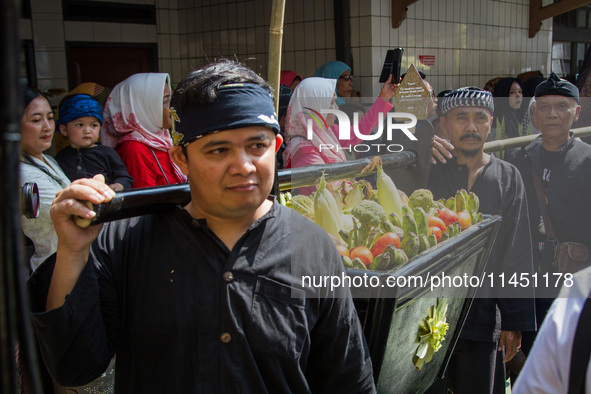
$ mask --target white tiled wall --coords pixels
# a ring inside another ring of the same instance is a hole
[[[67,89],[67,73],[65,49],[63,25],[60,0],[31,0],[31,20],[21,22],[21,38],[32,39],[35,50],[35,59],[37,74],[37,85],[41,90],[56,89]],[[31,30],[26,31],[27,27]]]
[[[180,31],[181,67],[182,75],[215,59],[222,57],[237,59],[245,63],[263,76],[267,75],[269,40],[269,32],[272,4],[271,0],[232,0],[212,1],[204,0],[198,1],[180,0],[179,5],[179,27]],[[334,41],[333,0],[287,0],[285,12],[282,68],[294,70],[304,76],[311,76],[317,66],[335,58]]]
[[[350,0],[351,34],[353,69],[356,75],[355,88],[361,90],[364,95],[376,95],[381,87],[376,82],[387,49],[400,46],[405,48],[403,67],[404,71],[413,63],[426,74],[436,91],[468,85],[483,86],[493,77],[515,75],[525,71],[538,70],[547,75],[549,71],[551,40],[551,19],[545,20],[539,33],[532,39],[528,39],[529,0],[420,0],[409,6],[406,19],[398,29],[391,29],[391,0]],[[265,76],[267,67],[268,35],[271,7],[271,0],[227,0],[223,1],[203,0],[199,1],[179,0],[181,42],[182,74],[221,56],[238,58]],[[310,77],[318,66],[336,58],[333,14],[334,0],[287,0],[285,13],[282,69],[290,69]],[[435,65],[431,67],[420,64],[419,55],[435,55]],[[544,0],[545,6],[552,0]]]
[[[356,76],[354,87],[366,95],[377,95],[380,87],[377,81],[386,49],[400,46],[405,48],[403,67],[405,71],[412,62],[425,73],[436,91],[468,85],[483,86],[492,77],[514,75],[531,70],[540,70],[546,75],[550,72],[551,20],[544,21],[541,31],[532,39],[528,39],[528,14],[529,0],[420,0],[409,6],[406,19],[398,29],[391,29],[391,0],[350,0],[351,34],[353,69]],[[34,40],[36,55],[38,84],[41,89],[67,88],[65,41],[151,43],[158,43],[159,71],[170,73],[175,84],[190,71],[220,57],[238,58],[266,78],[272,0],[93,0],[156,5],[157,25],[123,24],[63,21],[61,13],[61,0],[31,0],[32,19],[21,21],[21,37]],[[317,66],[335,59],[334,10],[334,0],[286,0],[282,68],[294,70],[305,77],[312,75]],[[435,55],[435,65],[431,67],[419,64],[419,55]],[[545,6],[553,0],[544,0]]]
[[[552,37],[551,27],[552,20],[548,19],[543,22],[541,31],[532,39],[528,39],[529,0],[420,0],[408,7],[407,18],[398,29],[391,29],[391,0],[351,0],[352,36],[355,71],[362,83],[360,89],[364,95],[376,95],[380,87],[375,82],[380,73],[382,62],[387,49],[395,47],[405,48],[402,66],[403,72],[413,63],[419,70],[424,72],[436,91],[471,85],[483,87],[489,79],[499,76],[515,76],[524,71],[539,70],[546,76],[549,72],[551,56],[550,52]],[[431,67],[422,65],[419,60],[419,55],[435,55],[435,65]],[[545,0],[544,5],[550,4],[552,0]],[[367,46],[371,46],[371,53],[367,53]]]

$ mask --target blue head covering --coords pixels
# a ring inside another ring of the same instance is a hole
[[[86,117],[93,117],[97,118],[102,127],[103,120],[102,109],[98,101],[89,95],[83,94],[77,94],[65,98],[60,105],[58,113],[59,117],[56,122],[57,126],[64,125],[79,118]]]
[[[332,79],[339,79],[343,72],[351,69],[346,63],[339,61],[331,61],[317,68],[314,73],[314,77],[320,77]],[[341,105],[345,103],[344,99],[340,97],[335,88],[335,92],[337,93],[337,99],[336,101],[337,105]]]
[[[337,79],[341,76],[343,72],[347,70],[351,70],[351,68],[346,64],[340,61],[331,61],[317,68],[314,73],[314,77],[320,77],[333,79]]]

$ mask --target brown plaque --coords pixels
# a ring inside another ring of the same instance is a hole
[[[394,95],[394,103],[396,112],[401,112],[410,113],[416,116],[418,120],[423,120],[427,118],[428,104],[431,98],[431,94],[420,75],[415,65],[412,63],[396,92]]]

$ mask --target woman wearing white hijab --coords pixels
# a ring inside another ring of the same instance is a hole
[[[283,155],[285,168],[295,168],[311,165],[333,163],[347,161],[342,149],[360,143],[361,139],[356,136],[351,125],[351,138],[347,140],[338,140],[339,125],[331,123],[331,116],[322,115],[327,119],[326,125],[320,121],[312,120],[313,135],[310,141],[307,137],[308,119],[319,119],[318,114],[323,109],[338,109],[335,103],[336,96],[334,91],[338,80],[315,77],[304,79],[293,92],[287,112],[286,131],[287,147]],[[398,85],[391,84],[389,79],[383,86],[378,98],[359,122],[359,133],[366,135],[371,133],[379,123],[379,113],[388,113],[393,107],[390,100]],[[326,149],[331,145],[333,149]],[[350,119],[352,124],[354,119]]]
[[[168,130],[172,125],[169,110],[171,91],[169,74],[164,73],[139,73],[131,76],[117,85],[111,92],[105,106],[103,113],[104,120],[101,132],[101,140],[104,145],[115,148],[125,165],[129,173],[134,179],[133,188],[148,187],[186,182],[186,178],[170,158],[169,151],[173,144]]]

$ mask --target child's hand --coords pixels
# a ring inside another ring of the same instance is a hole
[[[109,185],[109,188],[110,186],[112,190],[116,192],[119,191],[123,191],[124,189],[123,185],[119,183],[114,183]]]

